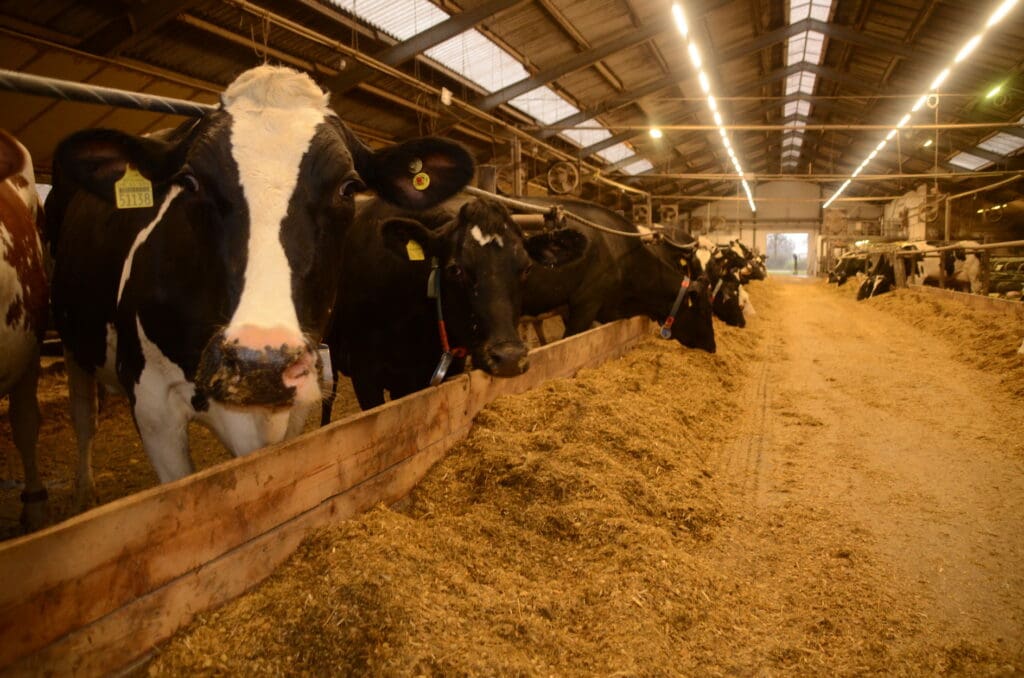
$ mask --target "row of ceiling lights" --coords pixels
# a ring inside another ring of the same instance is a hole
[[[716,124],[724,147],[741,180],[742,187],[746,194],[751,211],[757,211],[750,186],[724,126],[724,122],[715,98],[712,94],[709,77],[702,67],[702,61],[698,47],[690,37],[688,26],[682,6],[678,3],[674,3],[671,10],[676,26],[686,43],[691,62],[696,70],[701,89],[707,97],[707,103]]]
[[[899,130],[909,123],[913,115],[923,107],[932,93],[936,92],[949,76],[955,66],[965,60],[980,44],[987,30],[999,23],[1013,8],[1019,0],[1004,0],[992,14],[981,31],[969,39],[957,53],[951,64],[938,73],[931,83],[927,91],[918,98],[910,111],[903,116],[854,171],[824,204],[822,208],[828,208],[846,189],[851,183],[899,132]]]

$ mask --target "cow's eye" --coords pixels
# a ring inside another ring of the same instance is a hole
[[[366,190],[366,186],[359,178],[347,178],[339,184],[338,190],[339,196],[349,197],[355,194]]]
[[[465,280],[466,276],[465,271],[458,263],[449,263],[446,267],[446,271],[449,277],[456,280],[461,281]]]

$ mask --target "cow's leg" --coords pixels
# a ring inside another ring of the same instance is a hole
[[[10,392],[10,408],[9,413],[14,443],[20,454],[25,476],[25,488],[21,498],[23,503],[21,518],[21,524],[26,531],[33,531],[42,527],[46,520],[46,505],[47,493],[42,483],[38,470],[36,453],[40,420],[37,398],[37,387],[39,372],[38,354],[30,360],[25,372]]]
[[[133,415],[146,453],[150,460],[161,483],[169,482],[183,477],[193,472],[193,467],[189,452],[188,429],[189,417],[185,409],[171,399],[162,399],[141,397],[137,395]]]
[[[75,431],[78,451],[78,457],[74,503],[76,511],[84,510],[96,502],[96,494],[92,470],[92,455],[97,416],[96,392],[96,380],[94,376],[83,369],[69,352],[65,351],[65,363],[67,375],[72,423]]]
[[[571,306],[565,320],[565,330],[564,337],[572,336],[588,330],[596,319],[600,304],[600,300],[595,304],[588,304]],[[670,309],[666,309],[666,313]]]

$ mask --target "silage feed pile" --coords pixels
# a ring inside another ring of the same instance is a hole
[[[1024,322],[1005,314],[981,308],[970,307],[956,299],[935,295],[926,290],[905,289],[885,294],[869,300],[878,308],[895,315],[934,336],[939,337],[953,346],[956,358],[977,368],[996,374],[1007,390],[1017,396],[1024,396],[1024,357],[1018,353],[1024,334]]]
[[[566,379],[551,381],[523,395],[501,398],[479,414],[470,435],[437,464],[401,507],[382,507],[312,535],[277,573],[249,594],[204,616],[162,648],[148,675],[608,675],[617,671],[647,675],[680,663],[681,639],[701,619],[714,573],[693,554],[711,536],[722,516],[704,456],[728,436],[749,359],[762,343],[757,326],[738,330],[718,324],[719,352],[715,355],[681,349],[677,343],[650,338],[624,357]]]

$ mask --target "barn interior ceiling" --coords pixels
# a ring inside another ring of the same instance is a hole
[[[539,192],[547,189],[553,163],[574,164],[583,181],[575,191],[597,201],[621,200],[626,186],[688,206],[716,196],[743,196],[742,179],[755,183],[783,177],[819,181],[824,200],[841,190],[841,199],[894,197],[927,180],[950,192],[962,192],[1024,170],[1024,10],[1013,0],[679,0],[677,11],[670,0],[97,0],[0,1],[0,68],[81,82],[210,103],[239,72],[266,60],[306,70],[333,93],[333,105],[358,133],[375,145],[428,132],[452,137],[472,148],[479,162],[498,165],[500,186],[510,187],[511,156],[520,152],[526,180]],[[84,127],[111,126],[140,134],[179,123],[178,116],[52,99],[1,91],[0,124],[28,145],[42,177],[48,176],[53,148],[64,135]],[[988,197],[993,205],[1020,199],[1024,181],[1006,183]],[[971,36],[982,35],[961,57]],[[951,71],[931,87],[946,66]],[[913,109],[914,119],[897,125]]]

